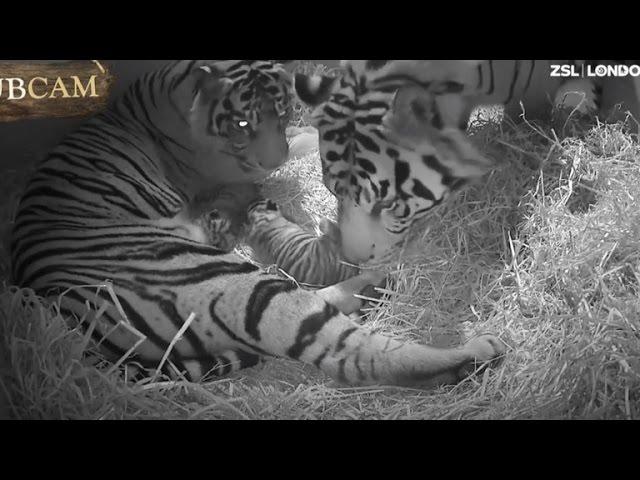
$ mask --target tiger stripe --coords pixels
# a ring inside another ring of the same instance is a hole
[[[287,159],[288,147],[285,132],[290,113],[291,80],[280,64],[264,60],[176,61],[137,80],[108,110],[92,118],[58,145],[40,164],[27,185],[17,211],[11,241],[13,281],[59,302],[61,311],[83,322],[83,329],[97,319],[92,337],[116,358],[140,342],[130,360],[146,369],[158,368],[170,347],[168,359],[160,371],[174,374],[172,365],[193,381],[211,375],[225,375],[240,368],[257,364],[262,357],[288,357],[314,364],[338,380],[353,384],[437,381],[457,381],[474,362],[491,361],[505,351],[496,338],[486,334],[456,349],[440,350],[424,345],[396,341],[358,326],[325,297],[349,310],[351,296],[373,280],[365,274],[312,293],[277,275],[269,274],[239,256],[205,244],[206,234],[192,216],[197,199],[232,185],[249,185],[264,178]],[[108,282],[117,298],[118,308],[102,286]]]
[[[556,94],[584,86],[584,82],[550,76],[552,64],[578,62],[567,60],[390,60],[381,61],[343,60],[342,75],[334,78],[296,75],[294,86],[301,99],[313,107],[312,123],[318,128],[324,185],[337,197],[339,206],[339,239],[343,256],[352,262],[383,261],[395,252],[414,223],[445,200],[451,193],[487,172],[493,164],[477,151],[466,134],[466,127],[473,109],[480,105],[501,104],[505,106],[505,113],[516,120],[521,114],[521,101],[528,119],[548,117]],[[597,108],[597,90],[588,88],[585,109]]]
[[[359,269],[346,263],[341,260],[339,246],[336,242],[335,233],[326,231],[321,237],[308,232],[282,215],[277,205],[270,201],[263,201],[252,205],[249,210],[249,230],[246,237],[247,243],[252,247],[257,258],[262,263],[268,265],[276,265],[297,281],[308,286],[327,286],[339,283],[358,274]],[[332,224],[326,223],[328,229]]]

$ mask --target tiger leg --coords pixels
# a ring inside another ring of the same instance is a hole
[[[294,282],[260,271],[230,255],[201,256],[188,251],[185,255],[176,254],[166,260],[166,271],[171,272],[173,267],[181,267],[171,279],[178,285],[172,292],[163,288],[166,278],[158,290],[151,276],[146,289],[120,288],[118,278],[113,281],[124,313],[131,323],[146,339],[136,350],[137,358],[146,359],[150,366],[158,368],[164,355],[181,371],[186,371],[192,380],[197,380],[208,371],[223,373],[257,362],[258,357],[285,357],[314,365],[341,383],[356,385],[376,384],[429,385],[456,382],[478,363],[493,361],[504,353],[504,345],[494,335],[482,335],[457,348],[443,349],[397,339],[370,331],[354,322],[334,305],[325,301],[329,296],[301,289]],[[125,349],[141,338],[130,330],[119,327],[111,332],[106,340]],[[352,294],[362,285],[352,281],[347,288],[329,290],[333,302],[348,310]],[[113,305],[105,310],[103,318],[110,323],[120,314]],[[190,316],[191,322],[179,340],[172,344],[176,331]],[[233,358],[229,350],[251,352],[251,357]],[[77,309],[80,314],[87,299],[80,295]],[[79,294],[74,291],[66,300],[72,302]],[[109,326],[99,327],[103,336]],[[155,259],[163,252],[152,252]],[[153,327],[149,324],[147,319],[153,319]],[[229,360],[220,362],[221,355]],[[187,273],[195,266],[194,274]]]
[[[504,344],[492,334],[481,335],[456,348],[438,348],[414,342],[404,341],[370,331],[351,320],[335,306],[327,302],[316,293],[287,286],[285,282],[278,286],[275,279],[263,284],[261,292],[250,294],[255,303],[246,306],[246,315],[238,316],[229,309],[230,305],[247,304],[241,297],[246,295],[240,287],[221,296],[209,310],[219,319],[224,319],[232,337],[246,346],[269,355],[297,360],[314,365],[340,383],[353,385],[386,384],[427,386],[457,382],[479,365],[498,359],[505,351]]]

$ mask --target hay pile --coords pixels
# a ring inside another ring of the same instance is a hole
[[[198,384],[160,379],[127,383],[118,370],[99,369],[83,360],[82,351],[91,347],[80,332],[69,330],[57,311],[25,292],[6,289],[0,296],[0,402],[4,396],[4,414],[16,418],[178,418],[323,419],[346,418],[406,419],[555,418],[640,418],[640,177],[639,148],[617,125],[598,125],[583,131],[580,137],[558,140],[551,131],[530,125],[500,126],[481,115],[474,125],[474,137],[487,154],[499,160],[497,168],[478,185],[472,186],[425,219],[413,232],[414,244],[408,246],[392,270],[393,280],[381,305],[369,312],[366,323],[369,328],[440,345],[452,345],[477,332],[494,331],[511,346],[501,367],[454,386],[425,391],[403,388],[333,388],[329,379],[311,367],[285,360],[273,361],[213,382]],[[334,217],[335,201],[322,185],[317,151],[289,162],[265,182],[265,192],[301,224],[313,231],[323,216]],[[13,206],[5,199],[4,220],[8,219]]]

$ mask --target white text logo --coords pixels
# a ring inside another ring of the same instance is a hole
[[[550,65],[551,69],[550,74],[551,77],[567,77],[574,78],[597,77],[625,77],[629,76],[636,77],[640,77],[640,65],[624,65],[620,64],[612,65],[605,65],[601,64],[597,65],[576,65],[565,64],[561,65]]]

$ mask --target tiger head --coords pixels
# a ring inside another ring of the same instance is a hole
[[[237,181],[252,181],[263,179],[285,162],[288,156],[288,147],[285,132],[291,113],[292,80],[289,73],[285,71],[282,64],[264,60],[230,60],[226,61],[204,61],[194,66],[192,72],[193,86],[190,119],[192,142],[198,149],[198,161],[204,163],[196,168],[201,172],[209,172],[218,181],[230,182]],[[215,158],[215,169],[211,169],[210,160]]]
[[[492,164],[475,150],[462,127],[466,94],[473,95],[469,82],[476,64],[471,61],[417,61],[343,61],[343,72],[339,77],[295,75],[295,90],[301,100],[314,108],[311,116],[312,122],[319,132],[324,184],[337,197],[341,249],[345,258],[352,263],[382,260],[394,251],[406,237],[410,226],[443,200],[450,192],[459,188],[468,180],[481,176]]]

